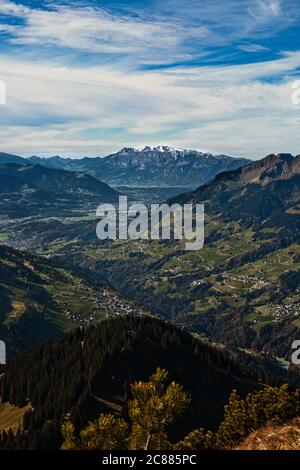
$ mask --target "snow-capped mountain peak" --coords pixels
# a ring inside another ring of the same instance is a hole
[[[172,186],[188,188],[195,188],[211,179],[218,173],[235,169],[247,164],[250,160],[235,158],[224,155],[215,155],[197,150],[176,148],[165,145],[153,146],[143,146],[142,148],[126,147],[115,153],[102,158],[64,159],[34,159],[34,163],[39,163],[48,166],[70,170],[85,171],[91,175],[111,185],[120,186],[126,185],[135,186]]]

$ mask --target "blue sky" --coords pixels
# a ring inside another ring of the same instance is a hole
[[[79,156],[105,155],[124,146],[161,145],[195,148],[205,151],[257,158],[272,152],[300,153],[300,107],[292,103],[292,83],[300,78],[300,0],[151,0],[143,1],[131,0],[86,0],[70,2],[0,0],[0,80],[7,85],[7,104],[1,105],[0,126],[1,150],[24,155],[47,155]]]

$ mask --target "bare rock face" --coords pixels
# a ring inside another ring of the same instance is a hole
[[[235,169],[247,164],[250,160],[242,158],[234,158],[224,155],[214,155],[195,150],[183,149],[177,149],[166,146],[151,147],[147,146],[141,149],[126,147],[114,154],[101,158],[65,159],[58,157],[47,159],[32,157],[29,161],[46,166],[76,171],[84,171],[108,184],[116,186],[130,186],[143,187],[147,186],[195,188],[215,177],[218,173]]]

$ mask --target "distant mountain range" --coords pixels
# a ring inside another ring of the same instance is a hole
[[[47,159],[32,157],[31,162],[68,170],[76,170],[85,171],[93,176],[114,186],[122,185],[135,186],[151,186],[196,187],[211,179],[220,172],[235,169],[247,164],[250,160],[234,158],[224,155],[214,155],[193,150],[184,150],[161,146],[152,148],[147,146],[142,149],[125,148],[114,154],[101,158],[65,159],[58,157]]]
[[[188,150],[176,149],[165,146],[151,147],[147,146],[142,149],[125,148],[114,154],[104,157],[75,159],[58,157],[44,158],[35,156],[22,160],[18,157],[0,154],[0,162],[38,164],[50,168],[84,172],[112,186],[133,186],[137,187],[154,186],[194,188],[210,180],[220,172],[236,169],[247,164],[250,160],[242,158],[233,158],[226,155],[214,155],[194,150]]]
[[[66,214],[79,207],[85,207],[86,214],[89,204],[94,204],[94,206],[102,202],[116,202],[118,199],[118,192],[111,188],[106,184],[83,172],[71,172],[63,170],[53,169],[48,168],[38,165],[21,165],[13,163],[1,164],[0,158],[0,213],[10,218],[19,217],[24,217],[34,215],[44,215],[44,217],[59,213],[62,215]]]

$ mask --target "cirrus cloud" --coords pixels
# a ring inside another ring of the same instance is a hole
[[[1,150],[15,153],[48,155],[59,154],[72,156],[106,154],[123,146],[165,144],[260,158],[265,153],[284,151],[299,153],[300,141],[298,134],[300,110],[291,104],[291,83],[300,72],[300,46],[291,41],[288,48],[282,38],[282,30],[291,27],[291,38],[299,17],[296,0],[222,0],[222,9],[220,0],[190,0],[188,9],[182,0],[159,2],[152,0],[148,2],[122,1],[123,8],[116,9],[112,0],[61,3],[17,2],[3,0],[0,4],[0,78],[7,84],[7,106],[1,107],[0,124]],[[274,50],[271,41],[274,36],[284,47]]]

